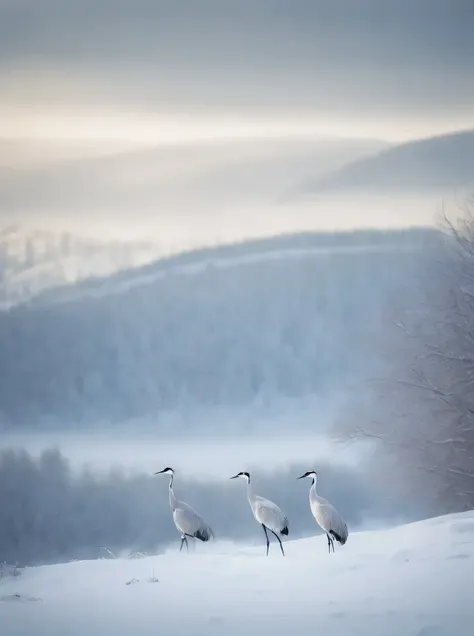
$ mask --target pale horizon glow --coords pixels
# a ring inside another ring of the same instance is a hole
[[[322,115],[312,118],[306,117],[251,116],[236,117],[231,115],[207,116],[186,113],[178,114],[138,112],[98,109],[61,111],[48,108],[11,107],[6,109],[0,107],[0,141],[62,142],[117,143],[158,146],[168,146],[248,140],[308,140],[325,139],[357,140],[372,139],[392,143],[401,143],[412,140],[464,130],[474,127],[474,115],[452,123],[427,119],[423,120],[371,121],[349,121]]]

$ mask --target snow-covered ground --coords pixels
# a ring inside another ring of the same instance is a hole
[[[262,531],[262,546],[249,548],[219,543],[197,545],[194,553],[178,553],[179,536],[175,548],[162,555],[137,559],[98,560],[27,569],[20,577],[4,577],[0,582],[0,633],[4,636],[116,636],[126,635],[221,636],[245,635],[300,636],[324,634],[342,636],[472,636],[474,627],[474,512],[465,512],[384,530],[351,534],[345,547],[336,546],[336,554],[328,555],[326,539],[322,536],[286,543],[286,557],[282,558],[275,544],[266,558]]]

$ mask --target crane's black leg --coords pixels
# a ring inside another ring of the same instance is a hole
[[[181,539],[180,550],[179,550],[181,553],[183,545],[185,541],[185,535],[181,535]]]
[[[282,543],[278,535],[272,530],[271,532],[274,534],[278,541],[280,545],[281,551],[283,556],[285,556],[284,550],[282,544]]]
[[[186,535],[192,539],[192,551],[194,552],[196,548],[196,540],[195,536],[191,535]]]
[[[270,544],[266,526],[263,523],[262,526],[263,527],[266,539],[266,554],[268,557],[269,550],[269,546]]]
[[[328,543],[329,554],[331,551],[331,547],[334,554],[334,541],[332,537],[331,537],[329,533],[327,533]]]

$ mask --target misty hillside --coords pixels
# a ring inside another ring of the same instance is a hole
[[[72,215],[111,214],[116,222],[120,222],[121,214],[148,214],[162,218],[165,226],[170,222],[170,211],[178,212],[187,218],[217,205],[226,207],[242,202],[270,200],[295,181],[339,167],[348,161],[365,156],[387,146],[385,142],[375,140],[311,139],[274,141],[270,140],[224,142],[186,145],[174,147],[155,147],[117,153],[102,157],[69,160],[40,166],[28,166],[21,169],[0,168],[0,206],[5,210],[29,218]]]
[[[174,260],[174,268],[161,262],[105,279],[66,288],[0,314],[0,386],[1,422],[4,426],[73,425],[93,425],[100,420],[115,423],[142,417],[151,418],[158,430],[160,412],[202,407],[249,405],[257,401],[271,404],[275,398],[296,399],[310,395],[322,397],[333,395],[372,364],[367,345],[371,336],[385,318],[384,311],[412,288],[424,245],[436,240],[436,232],[408,230],[397,232],[366,232],[342,235],[292,237],[270,241],[232,248],[222,248],[205,256],[188,254]]]
[[[474,130],[456,133],[419,140],[381,150],[378,154],[352,162],[328,175],[324,175],[306,183],[304,190],[312,192],[333,191],[349,191],[353,190],[373,192],[421,193],[429,191],[453,193],[456,189],[471,186],[474,182]]]

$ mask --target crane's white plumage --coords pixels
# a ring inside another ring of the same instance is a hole
[[[276,537],[279,542],[282,553],[284,557],[284,550],[278,534],[288,535],[289,531],[289,523],[288,519],[277,505],[273,502],[254,493],[250,481],[250,474],[247,472],[241,472],[230,478],[233,479],[240,477],[246,479],[247,483],[247,497],[253,514],[256,521],[262,525],[265,533],[267,545],[267,556],[269,551],[269,540],[267,530],[270,530]]]
[[[310,507],[313,515],[316,521],[326,534],[328,539],[328,548],[330,553],[331,547],[334,553],[334,538],[342,545],[346,543],[348,536],[348,528],[343,518],[336,508],[329,503],[326,499],[318,495],[316,488],[317,480],[317,473],[314,471],[308,471],[297,479],[312,477],[312,484],[309,493]]]
[[[185,502],[180,501],[175,497],[173,488],[174,470],[168,467],[154,474],[170,474],[169,491],[169,500],[175,525],[181,535],[181,539],[180,552],[184,542],[188,548],[187,537],[196,538],[205,542],[214,536],[211,528],[195,510]]]

